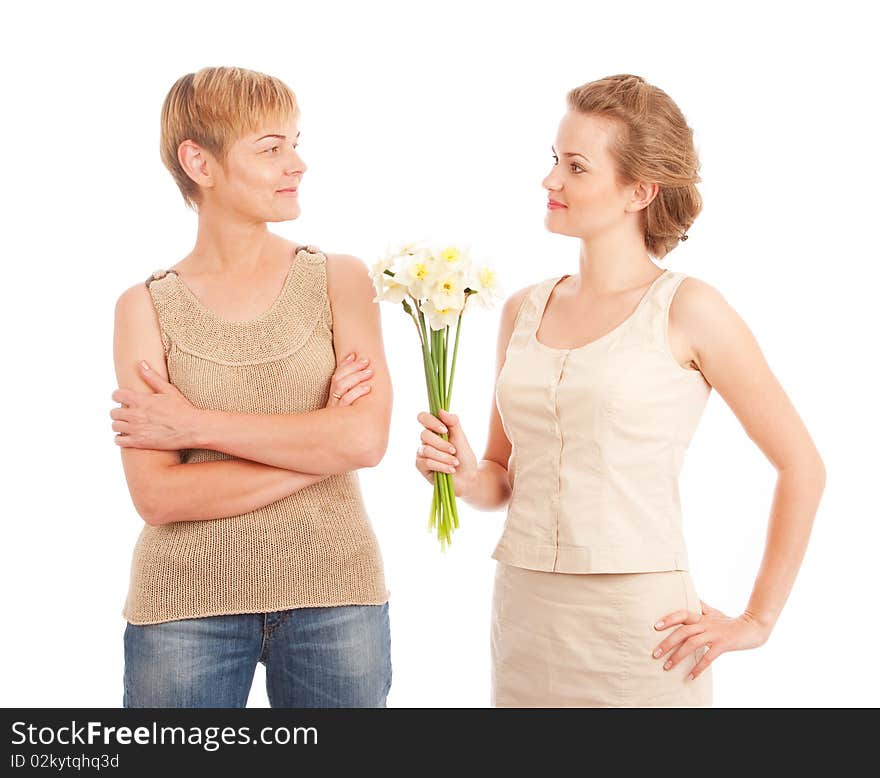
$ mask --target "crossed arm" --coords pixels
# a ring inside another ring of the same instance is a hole
[[[257,414],[231,413],[195,408],[168,380],[156,314],[148,291],[142,284],[127,290],[117,302],[114,341],[114,356],[119,386],[112,398],[125,406],[111,410],[129,488],[138,513],[150,524],[226,517],[256,509],[331,475],[377,464],[386,449],[392,399],[391,384],[384,355],[378,306],[372,302],[373,287],[362,261],[352,257],[328,255],[328,291],[334,316],[334,347],[339,359],[331,390],[343,396],[338,402],[333,398],[326,408],[302,414]],[[238,459],[181,465],[178,452],[184,448],[205,448],[224,452]],[[369,354],[371,373],[356,360]],[[351,352],[359,356],[353,361],[345,359]],[[143,359],[151,369],[140,367]]]

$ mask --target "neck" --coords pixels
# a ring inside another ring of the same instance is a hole
[[[196,242],[188,258],[194,272],[209,274],[219,273],[248,275],[265,267],[268,253],[275,237],[268,229],[265,222],[255,222],[209,206],[202,206],[199,211],[198,228]]]
[[[608,233],[581,240],[578,287],[577,291],[588,290],[591,295],[613,294],[646,285],[657,277],[657,267],[651,259],[641,235],[628,232]]]

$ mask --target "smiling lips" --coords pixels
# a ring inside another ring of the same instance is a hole
[[[297,193],[297,189],[295,188],[288,188],[284,189],[278,190],[278,193],[292,195],[290,194],[294,195]]]
[[[547,205],[548,210],[563,209],[567,207],[567,206],[552,199],[549,199]]]

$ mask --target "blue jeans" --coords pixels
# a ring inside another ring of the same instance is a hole
[[[278,612],[193,618],[149,625],[127,624],[124,636],[124,684],[123,707],[245,707],[258,661],[265,664],[268,699],[272,707],[384,707],[391,682],[390,631],[387,602],[381,606],[365,605],[297,608]]]

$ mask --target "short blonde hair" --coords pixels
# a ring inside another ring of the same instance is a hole
[[[626,184],[641,181],[659,183],[659,193],[646,208],[643,223],[646,246],[652,256],[661,259],[683,239],[702,208],[702,199],[696,187],[700,165],[693,141],[693,132],[675,102],[663,91],[635,75],[623,74],[603,78],[572,89],[567,96],[568,108],[579,112],[598,115],[614,120],[617,130],[610,152],[615,162],[619,179]]]
[[[296,120],[299,116],[299,108],[294,94],[289,87],[277,78],[247,69],[232,67],[207,67],[183,76],[174,83],[164,101],[161,113],[160,151],[162,162],[172,175],[188,207],[197,210],[200,196],[198,186],[185,172],[178,161],[178,148],[183,141],[189,139],[206,149],[223,164],[231,144],[250,132],[254,132],[265,120],[282,119]]]

